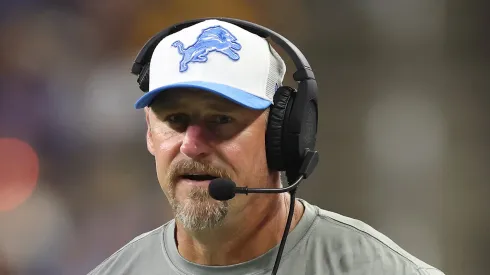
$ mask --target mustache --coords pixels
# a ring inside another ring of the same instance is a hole
[[[188,160],[180,160],[169,167],[167,178],[169,183],[174,184],[182,175],[187,174],[207,174],[215,177],[227,179],[232,179],[232,175],[226,169],[205,163]]]

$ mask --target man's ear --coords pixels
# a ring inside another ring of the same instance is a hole
[[[147,148],[150,153],[150,154],[154,155],[155,150],[154,145],[152,133],[152,129],[150,117],[151,113],[151,109],[149,107],[145,107],[144,109],[145,111],[145,115],[147,127],[146,139],[147,143]]]

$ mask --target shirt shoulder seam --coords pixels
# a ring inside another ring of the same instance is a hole
[[[319,217],[324,220],[328,222],[335,222],[335,223],[340,225],[349,230],[359,232],[365,237],[369,237],[373,239],[383,246],[384,247],[395,253],[412,264],[416,269],[418,271],[425,269],[436,269],[437,271],[437,268],[429,266],[425,267],[421,266],[416,263],[411,259],[402,254],[398,251],[387,244],[375,236],[352,225],[343,222],[336,219],[335,218],[324,215],[321,214],[323,213],[319,213]]]

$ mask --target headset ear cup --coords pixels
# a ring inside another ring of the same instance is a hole
[[[286,158],[283,151],[284,140],[283,139],[283,133],[285,121],[287,121],[290,108],[294,91],[291,87],[284,86],[278,88],[273,97],[274,104],[270,107],[266,137],[266,151],[269,170],[284,171],[286,168]]]
[[[301,124],[301,129],[298,134],[286,133],[284,138],[286,139],[285,144],[288,144],[282,148],[287,159],[286,162],[286,175],[289,180],[293,181],[298,178],[305,156],[306,150],[315,150],[317,127],[317,103],[313,100],[309,100],[305,106],[303,116],[300,122]],[[291,123],[291,117],[288,123]]]

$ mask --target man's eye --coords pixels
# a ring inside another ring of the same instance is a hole
[[[230,116],[224,115],[215,115],[217,116],[213,116],[212,121],[213,123],[220,124],[224,124],[232,122],[233,120]]]
[[[187,123],[189,119],[187,115],[183,114],[173,114],[168,116],[167,116],[165,120],[172,124],[183,124]]]

